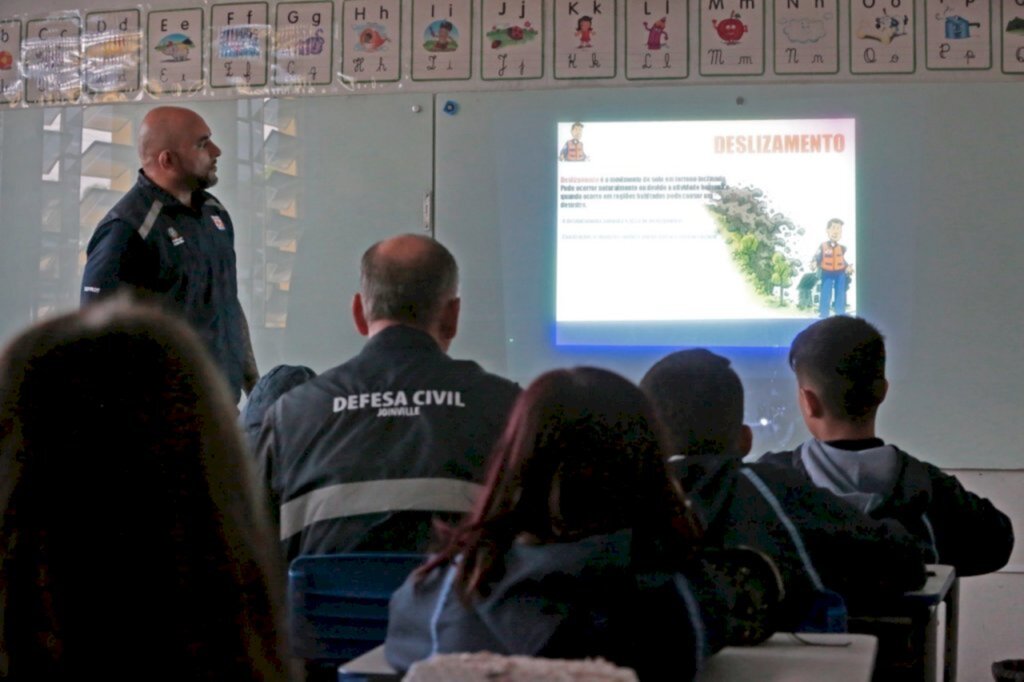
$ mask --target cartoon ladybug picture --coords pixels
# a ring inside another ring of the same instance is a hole
[[[733,11],[728,18],[721,21],[712,20],[712,24],[721,39],[728,45],[733,45],[738,43],[744,34],[749,30],[747,26],[740,21],[740,15]]]

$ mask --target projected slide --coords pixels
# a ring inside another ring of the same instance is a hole
[[[855,123],[853,119],[722,121],[589,122],[585,119],[558,123],[557,175],[556,340],[559,344],[718,345],[773,346],[788,344],[794,333],[817,317],[856,312]]]

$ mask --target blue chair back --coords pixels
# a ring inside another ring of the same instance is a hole
[[[817,593],[816,598],[801,624],[794,631],[798,632],[825,633],[843,633],[848,632],[848,614],[845,601],[841,595],[831,590],[826,589]]]
[[[391,595],[414,569],[424,562],[425,555],[409,553],[347,553],[341,554],[298,557],[291,562],[288,574],[289,633],[294,657],[310,660],[345,662],[383,643],[386,636],[388,621],[388,606]]]

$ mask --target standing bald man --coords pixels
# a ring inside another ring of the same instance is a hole
[[[102,219],[88,245],[81,297],[82,305],[125,286],[183,316],[203,338],[228,381],[236,402],[243,388],[247,393],[259,378],[246,321],[238,299],[233,226],[226,209],[206,190],[217,183],[216,167],[221,151],[211,139],[211,130],[201,116],[186,108],[163,106],[148,111],[138,131],[138,149],[141,165],[136,185]]]

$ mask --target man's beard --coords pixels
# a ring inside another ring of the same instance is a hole
[[[204,175],[195,177],[195,184],[197,189],[202,190],[208,189],[216,185],[219,179],[214,170]]]

